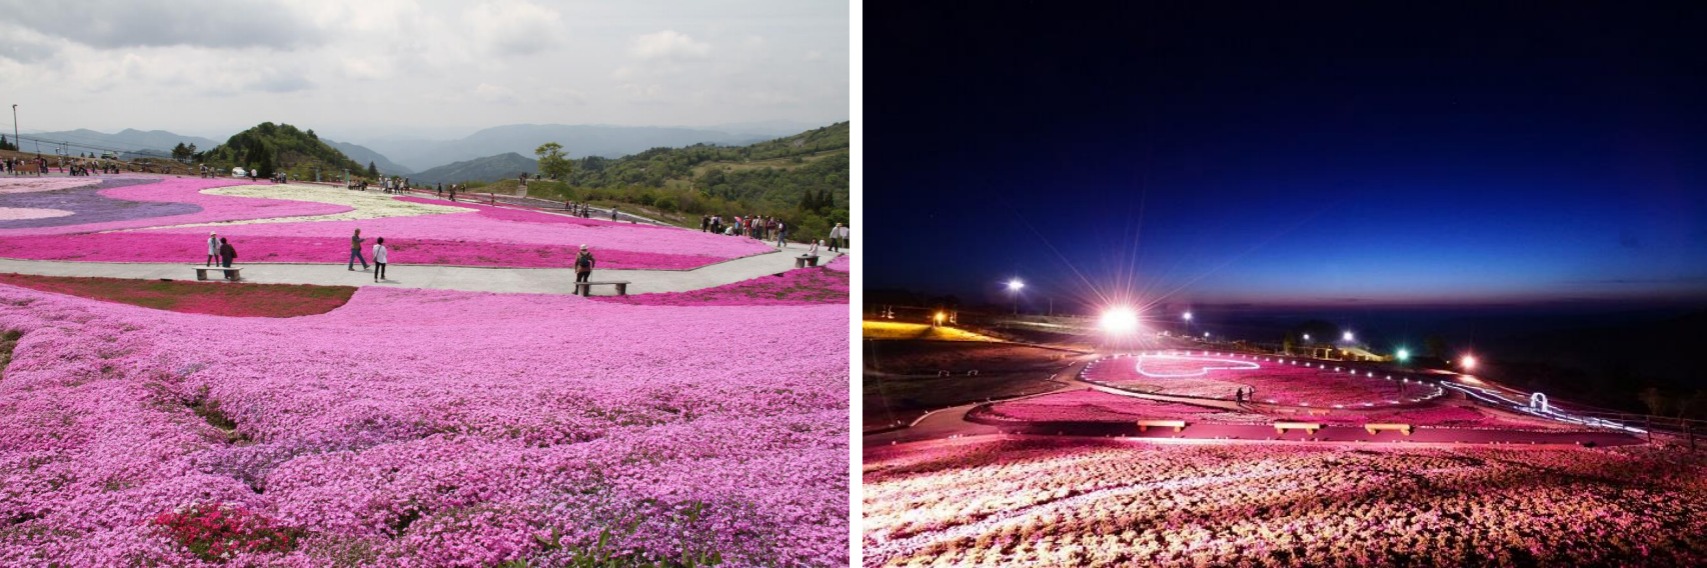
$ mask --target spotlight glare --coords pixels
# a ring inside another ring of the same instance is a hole
[[[1138,327],[1138,315],[1136,311],[1128,307],[1115,307],[1105,310],[1101,317],[1100,323],[1103,330],[1113,334],[1127,334],[1135,332]]]

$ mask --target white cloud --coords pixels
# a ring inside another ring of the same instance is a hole
[[[495,103],[513,102],[517,99],[516,93],[513,89],[506,87],[482,83],[477,86],[474,90],[474,94],[477,99],[484,102]]]
[[[657,32],[639,36],[634,40],[631,52],[634,56],[644,60],[670,60],[703,59],[710,55],[711,48],[709,44],[697,41],[687,35],[671,30]]]
[[[558,44],[564,32],[561,15],[555,10],[526,1],[513,0],[484,3],[466,11],[464,19],[468,27],[490,53],[502,56],[520,56],[543,52]]]

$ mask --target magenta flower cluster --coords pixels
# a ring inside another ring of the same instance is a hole
[[[1293,406],[1325,408],[1360,408],[1408,403],[1431,398],[1440,389],[1410,378],[1329,361],[1256,356],[1245,354],[1222,354],[1193,351],[1188,353],[1167,353],[1110,357],[1091,363],[1081,375],[1086,381],[1138,392],[1229,400],[1241,389],[1253,389],[1250,401]]]
[[[660,562],[715,558],[730,566],[831,566],[847,564],[848,368],[846,305],[644,308],[569,297],[363,288],[348,304],[327,314],[284,319],[236,318],[167,312],[0,286],[0,330],[22,332],[0,385],[0,556],[7,565],[125,566],[193,564],[198,553],[160,528],[160,515],[215,503],[239,507],[296,536],[291,549],[231,550],[230,565],[490,566],[519,561],[535,566],[566,565],[588,555]]]

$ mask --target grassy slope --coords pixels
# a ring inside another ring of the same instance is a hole
[[[62,277],[10,274],[0,274],[0,283],[39,290],[177,312],[244,317],[292,317],[325,313],[346,303],[357,289],[346,286],[286,285],[272,284],[234,284],[219,282],[181,282],[89,277]]]

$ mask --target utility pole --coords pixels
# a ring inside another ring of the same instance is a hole
[[[17,104],[13,104],[12,108],[14,116],[14,135],[12,143],[15,149],[16,150],[21,152],[21,143],[19,139],[17,120]]]

